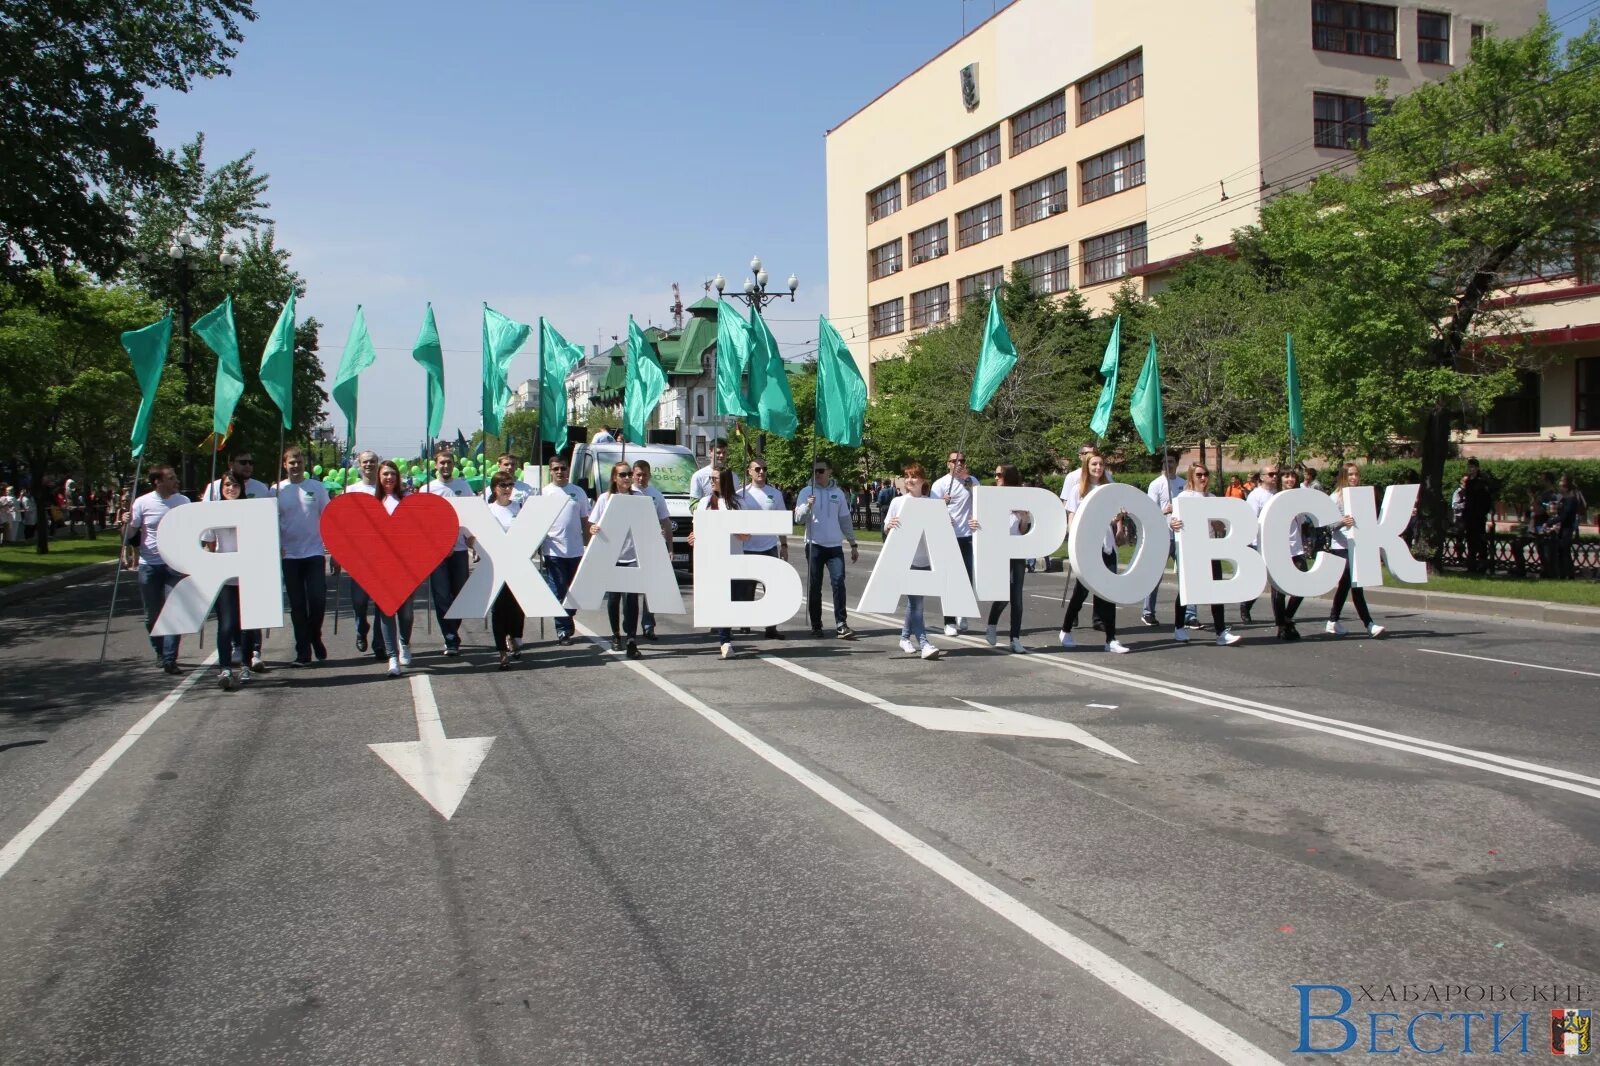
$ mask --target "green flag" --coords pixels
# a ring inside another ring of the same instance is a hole
[[[1120,350],[1120,315],[1115,321],[1112,333],[1107,345],[1100,368],[1100,373],[1105,380],[1095,411],[1090,422],[1090,427],[1099,437],[1104,437],[1109,425],[1117,387]]]
[[[431,303],[426,306],[424,319],[412,352],[413,358],[425,371],[427,378],[427,392],[425,416],[427,437],[431,441],[437,439],[441,428],[444,403],[444,372],[442,348]]]
[[[293,364],[295,343],[296,296],[292,290],[269,336],[262,355],[258,376],[264,389],[280,410],[282,425],[285,430],[291,428],[293,400],[292,393]]]
[[[1288,404],[1288,424],[1291,443],[1295,445],[1304,441],[1304,430],[1300,388],[1292,335],[1286,333],[1286,344],[1287,356],[1286,377]]]
[[[867,389],[856,362],[840,335],[825,317],[819,317],[819,327],[815,427],[819,436],[844,446],[857,447],[862,446],[864,414],[867,404]]]
[[[1132,393],[1130,403],[1130,415],[1149,453],[1157,452],[1165,442],[1165,431],[1156,340],[1152,334],[1144,365]]]
[[[245,386],[230,294],[222,303],[195,322],[192,329],[217,356],[214,396],[213,431],[219,438],[227,435],[233,414]]]
[[[541,439],[553,444],[557,452],[563,451],[568,444],[566,378],[584,357],[582,346],[570,343],[541,317],[539,323],[540,332],[539,349],[539,407],[538,414]]]
[[[991,299],[980,356],[974,375],[969,400],[969,407],[974,412],[982,412],[1017,361],[1016,351],[1000,313],[998,302],[998,286],[991,291]]]
[[[141,391],[141,399],[131,435],[132,455],[137,458],[142,455],[148,434],[156,393],[170,344],[172,329],[172,314],[170,310],[162,320],[142,328],[121,333],[120,339],[132,362],[135,379]]]
[[[505,406],[509,402],[511,391],[507,379],[511,359],[531,334],[531,327],[515,321],[491,308],[485,302],[483,309],[482,347],[483,367],[482,402],[482,429],[485,434],[499,435]]]
[[[358,376],[375,362],[375,351],[367,331],[362,306],[358,305],[331,391],[335,403],[345,415],[347,423],[346,448],[354,448],[357,418]]]
[[[628,329],[627,358],[624,404],[624,440],[639,444],[647,443],[647,422],[659,404],[667,379],[653,346],[640,330],[630,314]]]
[[[750,318],[749,396],[754,408],[751,419],[759,428],[785,439],[793,439],[798,427],[798,420],[787,378],[787,371],[778,349],[778,345],[758,310],[752,306]]]
[[[750,353],[750,336],[749,323],[727,300],[718,300],[716,376],[716,415],[746,418],[755,412],[745,396],[743,378],[748,368]]]

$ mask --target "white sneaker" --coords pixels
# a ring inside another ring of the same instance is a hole
[[[1376,623],[1372,623],[1367,627],[1367,631],[1370,637],[1375,638],[1381,637],[1386,630],[1384,626]]]
[[[722,643],[720,647],[720,657],[725,660],[730,657],[733,647],[731,643]]]
[[[968,631],[969,627],[969,620],[965,618],[959,618],[957,628],[960,633],[964,633]]]
[[[908,654],[916,654],[918,650],[917,643],[908,636],[900,638],[899,645],[902,651]]]
[[[240,684],[250,683],[253,679],[253,675],[248,667],[241,667],[238,676],[238,680]]]
[[[954,637],[958,635],[958,627],[954,624],[947,624],[944,628],[944,634],[949,637]]]
[[[1117,640],[1110,640],[1105,645],[1104,650],[1109,653],[1118,654],[1123,654],[1128,653],[1130,649]]]
[[[217,681],[220,688],[224,691],[232,691],[234,684],[234,680],[232,672],[228,669],[221,669],[217,676]]]
[[[398,662],[400,666],[410,666],[412,663],[412,655],[408,644],[402,642],[399,649]],[[391,661],[394,661],[392,657]]]
[[[985,639],[990,646],[996,646],[998,641],[997,625],[987,625],[985,631]]]
[[[390,677],[397,677],[401,676],[402,670],[400,660],[396,657],[391,657],[388,661],[388,666],[387,675]]]
[[[1012,652],[1016,654],[1026,654],[1026,650],[1020,638],[1011,640],[1009,645]]]
[[[263,659],[260,655],[256,655],[248,664],[250,668],[260,671],[265,669],[265,664]]]
[[[922,659],[927,660],[934,660],[940,658],[942,651],[930,642],[924,642],[921,646],[920,654]]]
[[[1325,626],[1325,633],[1334,636],[1342,636],[1346,635],[1347,631],[1346,627],[1340,622],[1329,620]]]
[[[1218,634],[1216,638],[1216,644],[1219,646],[1230,646],[1237,643],[1243,638],[1236,634],[1229,629],[1224,629],[1222,633]]]
[[[1075,647],[1075,642],[1071,633],[1064,629],[1059,632],[1058,636],[1061,646],[1066,649],[1071,649]]]
[[[1173,635],[1175,641],[1180,642],[1187,642],[1189,638],[1186,628],[1175,628]]]

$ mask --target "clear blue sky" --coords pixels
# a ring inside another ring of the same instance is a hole
[[[660,0],[431,4],[405,0],[261,0],[230,77],[158,97],[161,142],[171,147],[204,130],[213,166],[254,148],[258,170],[271,175],[270,213],[310,291],[300,307],[322,321],[321,352],[331,380],[357,303],[363,303],[379,359],[362,378],[359,442],[386,453],[411,454],[423,432],[424,376],[409,356],[427,300],[434,306],[446,352],[446,436],[478,427],[480,303],[532,324],[542,313],[571,340],[588,346],[624,333],[627,318],[664,323],[676,280],[689,304],[718,270],[741,286],[751,254],[761,254],[777,287],[793,270],[801,280],[799,302],[774,305],[768,319],[789,357],[814,347],[816,316],[826,309],[824,132],[950,43],[1005,0],[869,0],[863,3],[665,3]],[[512,364],[513,383],[535,373],[533,343]],[[1551,0],[1553,17],[1598,6],[1590,0]],[[839,321],[847,337],[864,322]]]

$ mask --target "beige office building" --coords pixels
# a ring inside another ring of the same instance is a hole
[[[1522,34],[1544,10],[1543,0],[1439,0],[1419,6],[1328,0],[1017,0],[836,126],[827,136],[829,315],[846,336],[870,383],[871,362],[898,353],[907,339],[981,297],[1010,269],[1021,268],[1045,292],[1079,288],[1094,306],[1104,306],[1123,278],[1145,285],[1195,245],[1224,247],[1233,229],[1255,222],[1263,194],[1302,183],[1319,170],[1348,163],[1365,129],[1364,98],[1382,76],[1393,94],[1446,75],[1467,60],[1472,39],[1481,33]]]

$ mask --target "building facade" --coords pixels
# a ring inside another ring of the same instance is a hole
[[[1467,63],[1472,41],[1482,34],[1521,35],[1544,13],[1544,0],[1457,0],[1390,4],[1335,0],[1264,0],[1198,4],[1190,0],[1016,0],[828,132],[826,139],[829,317],[844,333],[870,387],[874,361],[899,354],[907,340],[986,296],[1008,271],[1022,271],[1041,292],[1079,291],[1097,308],[1127,279],[1146,292],[1193,247],[1222,248],[1234,229],[1256,222],[1265,196],[1303,185],[1322,170],[1350,165],[1370,123],[1364,101],[1382,77],[1396,96]],[[1580,264],[1566,262],[1534,272],[1526,298],[1530,337],[1547,355],[1520,396],[1498,405],[1462,445],[1489,455],[1555,436],[1579,454],[1600,452],[1600,286],[1590,285]]]

